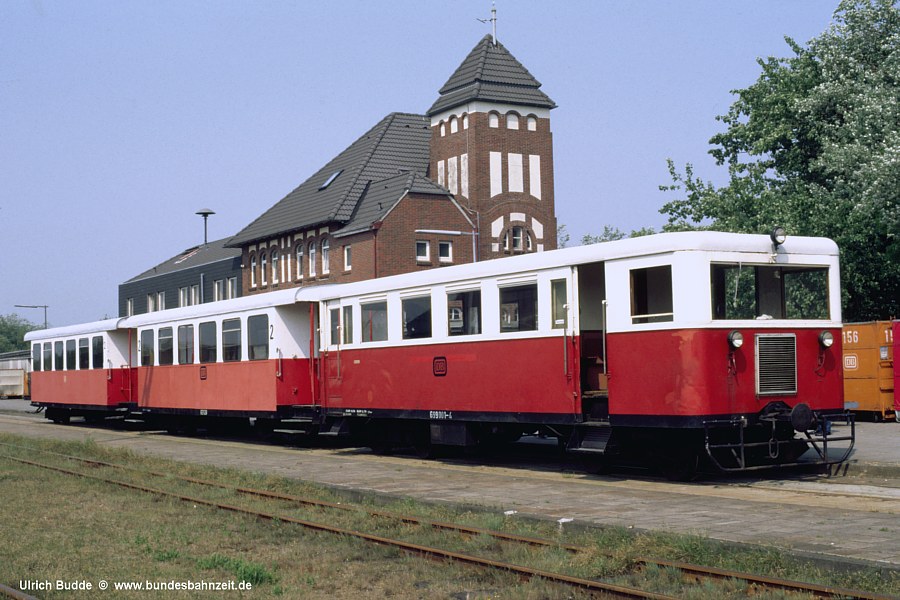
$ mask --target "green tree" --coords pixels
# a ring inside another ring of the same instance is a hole
[[[23,337],[28,332],[39,328],[39,326],[24,319],[15,314],[9,315],[0,315],[0,353],[28,349],[28,344],[24,342]]]
[[[727,128],[710,139],[712,157],[729,171],[729,183],[719,188],[696,177],[690,164],[680,173],[670,159],[671,184],[659,188],[682,196],[660,209],[669,219],[666,230],[702,228],[730,231],[764,233],[777,223],[793,234],[832,237],[841,247],[844,318],[848,321],[888,318],[900,314],[900,129],[900,11],[895,0],[844,0],[837,8],[830,28],[803,47],[786,37],[792,56],[758,60],[762,73],[748,88],[733,91],[737,98],[725,115],[717,117]]]
[[[632,230],[630,234],[626,234],[616,227],[605,225],[601,233],[597,235],[586,234],[582,237],[581,244],[586,245],[624,239],[628,237],[639,237],[656,233],[654,229],[650,227],[643,227],[637,230]]]

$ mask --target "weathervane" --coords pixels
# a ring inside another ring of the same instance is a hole
[[[490,19],[476,19],[483,23],[491,22],[492,26],[492,43],[495,47],[497,45],[497,41],[496,24],[497,23],[496,10],[495,2],[492,1],[492,6],[491,15],[492,15]]]

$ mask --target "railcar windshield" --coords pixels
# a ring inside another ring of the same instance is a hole
[[[811,267],[764,265],[733,264],[715,264],[711,265],[712,318],[718,320],[768,319],[821,320],[830,318],[828,267]]]

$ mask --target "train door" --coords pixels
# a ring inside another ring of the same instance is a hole
[[[606,318],[605,263],[599,262],[579,266],[577,272],[579,360],[580,372],[580,385],[582,401],[582,412],[587,420],[603,420],[609,417],[608,398],[608,384],[606,364]]]
[[[320,307],[322,326],[320,330],[323,397],[325,405],[340,404],[342,397],[341,385],[343,368],[341,352],[344,333],[343,310],[338,300],[334,300],[323,303]]]

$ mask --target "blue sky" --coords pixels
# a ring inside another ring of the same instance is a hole
[[[202,220],[193,213],[211,207],[210,240],[229,236],[256,218],[389,112],[425,112],[442,85],[489,28],[476,19],[490,17],[489,0],[294,1],[174,0],[3,0],[0,11],[0,314],[16,313],[38,323],[44,318],[40,310],[16,309],[13,304],[48,304],[50,325],[59,326],[117,315],[117,285],[202,240]],[[722,129],[715,117],[726,112],[733,100],[730,90],[748,86],[759,75],[758,57],[789,55],[784,35],[803,43],[827,29],[838,0],[667,1],[552,1],[498,0],[498,38],[532,73],[559,107],[552,111],[557,215],[574,242],[609,225],[628,230],[665,223],[658,210],[671,197],[657,190],[668,181],[666,158],[693,163],[698,176],[722,182],[724,174],[707,154],[709,137]]]

